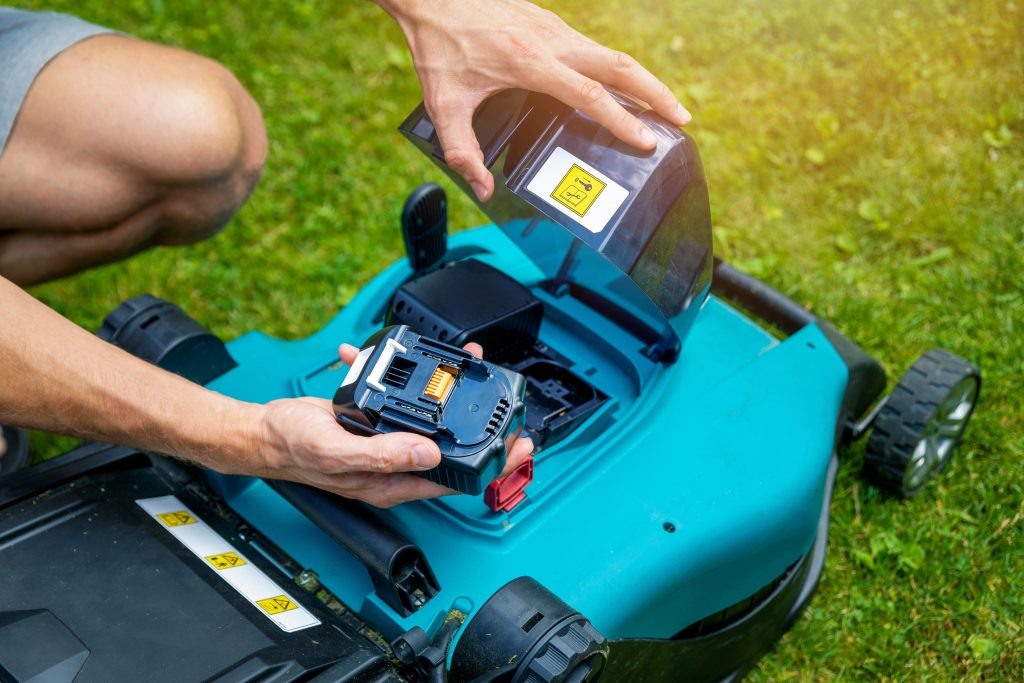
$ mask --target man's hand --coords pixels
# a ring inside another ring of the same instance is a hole
[[[586,113],[626,143],[649,150],[657,143],[652,131],[613,100],[602,84],[612,86],[650,105],[658,114],[678,125],[685,125],[692,117],[667,87],[628,55],[603,47],[568,26],[557,15],[523,0],[448,0],[428,3],[418,0],[376,0],[397,22],[405,34],[423,90],[425,106],[438,133],[447,164],[470,184],[481,202],[491,198],[494,180],[483,163],[483,155],[472,128],[473,113],[484,100],[499,91],[516,88],[544,93]]]
[[[282,478],[305,483],[382,507],[453,492],[409,473],[437,466],[441,454],[431,440],[410,433],[363,437],[350,434],[336,422],[330,401],[310,398],[286,399],[262,405],[234,400],[151,365],[77,327],[0,276],[0,389],[0,424],[33,428],[175,455],[226,473]],[[529,439],[520,439],[509,453],[507,471],[522,462],[533,450]],[[342,359],[351,364],[356,350],[346,345],[341,350]],[[480,355],[480,347],[471,345],[469,350]]]
[[[425,437],[409,433],[396,433],[366,437],[354,435],[342,429],[335,419],[331,402],[325,399],[300,398],[279,400],[267,404],[259,427],[259,442],[254,448],[263,455],[265,466],[259,475],[308,484],[350,498],[360,499],[378,507],[387,507],[407,501],[449,495],[455,492],[411,473],[436,467],[441,460],[437,444]],[[532,453],[533,445],[529,439],[518,439],[508,455],[504,475],[523,462]],[[359,351],[354,347],[344,343],[338,351],[342,361],[350,366]],[[483,357],[480,345],[470,344],[465,348],[478,357]]]

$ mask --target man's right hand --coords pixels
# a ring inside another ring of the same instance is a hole
[[[385,507],[411,500],[446,495],[454,492],[411,473],[435,467],[441,458],[437,446],[424,436],[402,433],[365,437],[350,434],[337,423],[329,400],[309,398],[283,399],[263,405],[239,401],[217,393],[147,363],[77,327],[5,279],[0,278],[0,424],[32,428],[179,456],[223,472],[292,480]],[[508,455],[506,472],[520,463],[533,451],[529,439],[520,439]],[[352,363],[356,349],[345,344],[340,351],[343,360]],[[479,347],[470,344],[472,353],[481,354]]]

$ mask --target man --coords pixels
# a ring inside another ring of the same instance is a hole
[[[261,406],[232,400],[147,364],[96,338],[35,300],[18,287],[65,276],[157,246],[190,244],[215,234],[243,204],[260,176],[266,152],[265,130],[257,104],[229,71],[212,61],[184,51],[137,40],[65,15],[41,14],[0,8],[0,424],[40,429],[172,454],[221,471],[293,480],[382,506],[451,492],[409,472],[435,467],[441,458],[435,443],[415,434],[356,437],[336,425],[329,400],[311,398],[283,399]],[[628,56],[604,48],[571,29],[555,15],[522,0],[491,0],[482,13],[479,0],[376,0],[402,28],[449,166],[465,178],[481,200],[489,199],[494,187],[470,123],[477,105],[494,93],[511,87],[544,92],[586,112],[622,140],[644,150],[655,145],[653,134],[610,97],[602,84],[613,86],[647,103],[668,120],[682,126],[691,118],[667,87]],[[527,457],[533,445],[522,439],[509,454],[509,469]],[[341,359],[351,364],[356,349],[342,344]]]

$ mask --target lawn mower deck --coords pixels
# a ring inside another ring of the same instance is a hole
[[[254,331],[223,345],[174,306],[147,296],[129,302],[109,317],[104,337],[229,396],[256,402],[305,395],[331,397],[348,374],[336,355],[339,341],[360,343],[391,322],[452,342],[482,341],[488,359],[521,373],[527,382],[526,429],[540,449],[507,497],[453,496],[378,510],[294,484],[212,473],[164,478],[166,490],[131,493],[139,500],[164,502],[138,502],[131,514],[180,554],[264,630],[315,643],[330,627],[358,641],[366,678],[343,672],[322,646],[312,647],[324,659],[282,670],[277,680],[297,680],[319,670],[322,680],[389,680],[381,671],[410,680],[503,681],[709,681],[738,679],[785,632],[810,598],[822,572],[838,447],[880,420],[890,425],[875,474],[911,495],[919,482],[898,468],[941,468],[963,430],[977,396],[977,371],[962,361],[940,357],[930,376],[945,394],[918,399],[916,424],[898,406],[882,397],[886,379],[880,365],[834,329],[775,291],[711,257],[707,191],[693,140],[645,113],[660,138],[658,153],[643,156],[623,146],[579,113],[522,93],[488,102],[475,122],[488,165],[497,173],[499,193],[485,208],[496,223],[446,237],[443,192],[422,189],[407,203],[404,228],[410,257],[377,275],[315,335],[288,342]],[[285,617],[225,579],[215,561],[158,515],[179,512],[209,526],[279,588]],[[52,467],[49,490],[108,470],[111,454],[80,453]],[[16,484],[0,485],[0,525],[37,496],[22,472]],[[402,130],[444,169],[430,125],[421,108]],[[61,617],[59,605],[20,600],[18,610],[37,604]],[[85,658],[80,681],[102,679]],[[0,617],[13,606],[0,587]],[[368,630],[392,644],[365,639]]]

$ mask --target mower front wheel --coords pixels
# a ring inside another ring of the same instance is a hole
[[[905,498],[913,497],[948,463],[968,424],[978,398],[981,382],[980,370],[967,361],[943,349],[933,349],[919,358],[900,380],[875,420],[865,453],[864,472],[868,479],[883,489]]]

